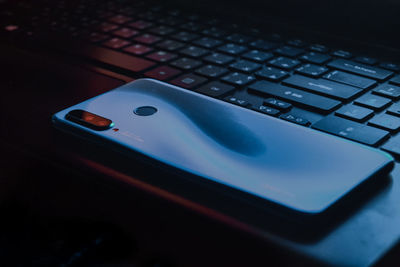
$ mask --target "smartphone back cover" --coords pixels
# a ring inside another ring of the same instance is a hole
[[[102,143],[111,147],[116,143],[172,166],[201,177],[251,194],[302,213],[315,214],[322,212],[360,184],[373,176],[385,167],[389,172],[393,165],[393,159],[387,154],[381,151],[268,116],[164,83],[148,79],[141,79],[61,111],[53,116],[53,121],[57,127],[79,135],[83,133],[99,137]],[[95,131],[65,119],[66,114],[73,109],[82,109],[110,119],[114,122],[114,128],[103,131]],[[157,112],[150,116],[139,116],[134,113],[135,109],[142,106],[151,106],[156,108]]]

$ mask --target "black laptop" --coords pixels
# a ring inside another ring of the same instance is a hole
[[[76,1],[58,0],[22,1],[2,0],[0,4],[0,55],[3,71],[1,110],[2,125],[8,126],[1,136],[3,146],[14,153],[28,154],[40,161],[82,169],[94,169],[112,177],[138,176],[159,175],[148,167],[134,171],[124,169],[124,165],[95,152],[79,151],[83,146],[72,148],[51,129],[49,116],[59,110],[138,78],[151,78],[162,81],[274,117],[384,150],[397,159],[400,155],[400,41],[398,33],[400,5],[397,1],[344,1],[312,0],[184,1],[86,0]],[[363,195],[360,202],[343,210],[343,216],[328,227],[314,227],[323,229],[316,235],[309,229],[305,230],[287,225],[284,231],[276,229],[277,222],[267,224],[268,218],[213,205],[213,198],[202,203],[199,196],[188,197],[162,183],[157,185],[167,191],[154,191],[153,193],[169,200],[184,197],[192,201],[192,208],[204,216],[256,237],[259,250],[271,248],[302,258],[306,265],[367,266],[388,264],[398,250],[400,235],[400,176],[397,164],[391,176],[375,190]],[[140,179],[134,186],[145,191],[154,182]],[[303,97],[285,94],[288,89]],[[63,149],[71,148],[69,152],[59,151],[60,142]],[[177,205],[184,206],[188,202],[176,201]],[[265,80],[262,87],[253,85]]]

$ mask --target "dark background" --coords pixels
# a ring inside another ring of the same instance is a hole
[[[197,9],[201,12],[211,13],[215,16],[226,14],[234,15],[241,14],[242,19],[240,23],[245,23],[248,21],[260,21],[260,17],[264,21],[270,20],[274,22],[279,22],[286,25],[291,28],[296,27],[312,31],[317,35],[329,33],[330,35],[335,34],[342,37],[353,39],[357,39],[376,44],[398,47],[400,38],[397,30],[400,25],[398,18],[398,14],[400,6],[400,2],[393,0],[320,0],[281,0],[277,1],[267,0],[253,0],[243,1],[235,0],[231,1],[227,0],[213,1],[208,0],[202,1],[195,1],[173,0],[176,2],[186,6],[188,10],[192,10]]]

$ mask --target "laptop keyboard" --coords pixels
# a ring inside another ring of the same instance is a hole
[[[287,36],[241,27],[235,24],[226,24],[216,19],[188,13],[178,9],[173,9],[147,1],[102,1],[87,0],[81,1],[30,1],[5,1],[0,9],[1,33],[15,43],[29,42],[75,54],[134,78],[147,77],[163,81],[246,108],[291,122],[382,149],[400,157],[400,111],[400,64],[393,62],[382,62],[367,55],[360,55],[346,50]]]

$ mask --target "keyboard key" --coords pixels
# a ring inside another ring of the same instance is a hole
[[[381,63],[379,66],[385,69],[391,70],[392,71],[396,71],[396,72],[400,71],[400,64],[398,64],[387,62],[383,62],[385,63]]]
[[[351,74],[335,70],[323,76],[325,77],[323,78],[333,81],[353,86],[363,89],[367,89],[375,85],[376,85],[376,81],[371,79],[366,78]]]
[[[381,149],[386,151],[392,154],[394,157],[399,158],[400,154],[400,135],[398,135],[393,137],[390,140],[382,146]]]
[[[356,57],[354,60],[358,62],[370,65],[374,65],[378,62],[377,59],[369,57],[363,56],[359,56],[361,57]]]
[[[333,51],[332,54],[334,56],[346,59],[348,59],[352,57],[353,57],[352,53],[347,51],[341,50],[335,50],[337,51]]]
[[[108,33],[109,32],[116,30],[119,26],[115,24],[105,22],[101,23],[98,27],[97,25],[96,29],[102,32]]]
[[[261,68],[261,65],[250,61],[244,60],[239,60],[229,65],[230,67],[231,68],[236,71],[239,71],[247,73],[251,73],[260,68]]]
[[[152,51],[153,51],[153,49],[147,46],[139,44],[137,44],[124,48],[123,50],[130,53],[137,55],[143,55]]]
[[[400,87],[400,75],[398,75],[396,76],[390,80],[390,83],[397,85],[399,85]]]
[[[309,49],[312,51],[318,52],[321,53],[326,53],[330,50],[325,46],[320,44],[314,44],[310,45]]]
[[[226,35],[226,31],[223,30],[219,28],[215,27],[211,27],[211,28],[204,29],[202,32],[202,34],[213,37],[218,38],[220,38]]]
[[[218,53],[214,53],[204,58],[202,58],[206,61],[210,63],[221,65],[224,65],[229,63],[233,61],[234,59],[234,57]]]
[[[254,110],[268,115],[274,116],[277,116],[280,112],[279,110],[266,106],[262,105],[259,105],[251,108]]]
[[[152,27],[153,24],[150,22],[142,20],[139,20],[128,24],[128,26],[139,30],[144,30],[148,28]]]
[[[275,48],[279,45],[278,44],[273,42],[262,40],[257,40],[250,43],[250,46],[254,48],[267,51]]]
[[[315,65],[311,64],[305,64],[307,65],[303,65],[297,68],[296,67],[296,72],[300,74],[301,74],[315,78],[317,78],[328,71],[328,69],[322,66]]]
[[[277,82],[289,76],[289,73],[285,71],[276,68],[270,67],[264,67],[264,68],[255,73],[255,75],[259,78]]]
[[[124,27],[112,32],[112,34],[116,35],[120,37],[125,38],[127,39],[137,35],[139,32],[133,29],[127,28]]]
[[[218,49],[219,51],[227,53],[233,55],[238,55],[246,51],[247,50],[246,47],[239,45],[231,43],[228,43],[228,44],[221,46]]]
[[[255,79],[254,76],[250,75],[247,75],[242,73],[234,72],[235,73],[231,73],[223,77],[222,80],[226,82],[234,85],[243,86],[248,84],[254,80]]]
[[[146,56],[148,58],[158,62],[166,62],[171,60],[177,57],[177,55],[168,52],[162,51],[156,51],[158,52],[154,52]]]
[[[322,113],[327,113],[331,112],[335,109],[340,106],[341,102],[328,98],[299,90],[280,85],[265,81],[258,81],[253,84],[249,86],[248,91],[251,93],[266,95],[280,98],[284,100],[298,104],[300,106],[304,106],[315,110]]]
[[[268,98],[263,101],[263,103],[266,105],[277,109],[283,112],[285,112],[289,111],[292,107],[292,105],[291,104],[275,98]]]
[[[314,52],[308,52],[300,57],[300,59],[307,62],[316,64],[320,65],[325,63],[329,61],[331,58],[330,56]]]
[[[161,38],[151,34],[143,34],[134,38],[135,41],[149,45],[153,44],[160,41],[161,39]]]
[[[118,49],[126,46],[131,44],[130,42],[123,39],[117,38],[113,38],[103,43],[103,45],[109,47],[109,48]]]
[[[373,146],[377,145],[381,142],[389,137],[389,132],[369,126],[358,123],[338,117],[332,115],[327,117],[326,117],[314,124],[312,127],[319,130],[333,134],[339,136],[362,143]]]
[[[306,42],[300,39],[294,39],[287,41],[287,43],[288,45],[296,47],[301,48],[305,47],[307,44]]]
[[[208,37],[203,37],[193,42],[194,44],[207,48],[213,48],[222,44],[223,43],[219,40]]]
[[[200,31],[204,29],[204,26],[192,21],[188,21],[190,22],[186,22],[180,25],[180,28],[183,30],[196,32]]]
[[[350,104],[345,106],[344,106],[335,112],[335,115],[342,117],[359,122],[363,122],[372,117],[374,113],[373,114],[373,110],[354,105]]]
[[[280,116],[280,118],[285,120],[288,121],[301,125],[306,126],[310,125],[310,123],[307,119],[293,115],[294,114],[284,114]]]
[[[374,95],[369,93],[369,94],[364,95],[355,100],[354,103],[358,105],[373,109],[374,110],[380,110],[386,107],[391,103],[390,99],[389,99],[379,96]]]
[[[151,33],[163,36],[173,34],[171,33],[175,32],[174,28],[169,27],[164,25],[159,25],[161,26],[158,26],[149,30]]]
[[[303,51],[305,50],[289,46],[285,46],[277,48],[274,52],[278,54],[279,55],[289,57],[296,57],[305,52]]]
[[[134,72],[139,72],[147,69],[155,65],[155,63],[151,61],[132,56],[113,50],[96,46],[88,45],[90,46],[86,46],[80,47],[80,49],[76,51],[79,54],[97,61],[120,68],[128,70]]]
[[[267,39],[274,42],[281,42],[283,41],[283,37],[279,34],[277,33],[274,33],[267,35],[266,39]]]
[[[110,17],[114,15],[115,14],[109,11],[98,9],[99,10],[95,10],[94,13],[98,18],[102,18],[102,19]]]
[[[179,32],[171,36],[171,38],[173,38],[179,41],[184,42],[189,42],[194,40],[200,37],[199,36],[199,35],[192,33],[181,31],[183,32]]]
[[[284,84],[299,88],[319,94],[320,94],[341,100],[349,100],[357,95],[363,91],[358,88],[352,87],[347,85],[341,84],[323,79],[314,79],[299,75],[294,75],[282,81]]]
[[[108,35],[95,32],[92,32],[87,39],[91,42],[93,43],[97,43],[105,40],[109,38],[110,36]]]
[[[120,14],[118,15],[113,16],[109,18],[108,17],[108,21],[112,22],[113,23],[120,24],[124,24],[132,20],[131,18]]]
[[[161,17],[158,17],[157,20],[158,23],[165,24],[169,26],[175,26],[183,23],[183,20],[180,19],[176,17],[170,16]]]
[[[242,55],[243,58],[247,59],[261,63],[266,61],[267,60],[271,59],[273,57],[273,53],[263,52],[259,50],[252,50]]]
[[[239,98],[235,96],[229,96],[225,98],[224,99],[224,100],[233,104],[238,105],[243,107],[247,107],[249,104],[249,102],[247,100]]]
[[[179,49],[184,47],[185,45],[186,44],[177,41],[171,40],[166,40],[161,42],[156,45],[157,47],[162,49],[164,50],[171,51],[175,51]]]
[[[271,60],[268,62],[269,64],[282,69],[289,70],[295,67],[300,64],[300,61],[297,60],[284,57],[278,57],[278,58]]]
[[[248,36],[246,36],[242,34],[235,33],[226,37],[226,40],[231,42],[241,44],[245,44],[251,41],[252,38]]]
[[[166,66],[161,66],[144,73],[144,75],[150,78],[152,78],[163,81],[178,75],[182,72],[178,70],[177,69]]]
[[[386,113],[387,111],[387,113],[392,115],[399,116],[400,118],[400,103],[396,103],[392,105],[387,109]]]
[[[211,65],[207,65],[200,68],[195,71],[196,73],[210,78],[215,78],[221,76],[229,71],[228,70],[228,69],[222,67]]]
[[[393,73],[393,72],[383,69],[367,65],[346,60],[340,59],[338,59],[328,63],[328,66],[334,68],[345,71],[360,75],[374,79],[380,80],[384,80],[390,77]]]
[[[169,64],[171,65],[178,68],[186,70],[190,70],[196,68],[202,64],[201,62],[193,59],[187,58],[181,58],[177,60],[176,60]]]
[[[194,46],[189,46],[185,48],[181,50],[180,49],[180,53],[184,55],[196,58],[201,57],[209,53],[209,50],[202,48]]]
[[[396,100],[400,98],[400,87],[389,84],[384,84],[374,88],[372,92],[375,94],[384,96]]]
[[[393,132],[397,132],[400,128],[400,118],[386,114],[380,114],[371,119],[368,123],[369,125],[383,129],[393,133]]]
[[[209,96],[214,97],[218,97],[231,93],[235,90],[235,87],[222,83],[214,81],[215,82],[211,82],[203,86],[196,90],[196,91]]]
[[[169,82],[172,84],[188,89],[192,89],[195,87],[207,82],[207,79],[203,77],[198,76],[193,74],[185,74],[187,75],[183,75]]]

